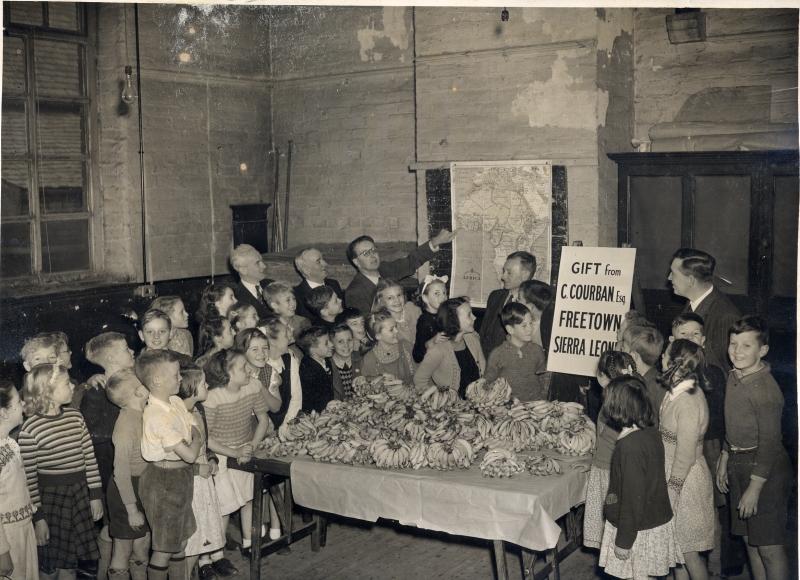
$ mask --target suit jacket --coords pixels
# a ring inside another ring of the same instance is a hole
[[[728,331],[731,325],[741,317],[741,313],[726,295],[714,287],[710,294],[703,300],[694,312],[704,319],[704,330],[706,338],[705,349],[707,356],[707,362],[720,368],[726,373],[731,370],[732,366],[727,353],[729,340]],[[691,306],[688,302],[683,312],[692,312]]]
[[[243,302],[254,306],[257,312],[258,318],[263,318],[272,313],[271,309],[262,301],[253,296],[247,288],[243,285],[241,281],[237,281],[232,287],[237,302]],[[272,282],[272,280],[266,279],[261,282],[262,288]]]
[[[500,318],[500,314],[506,302],[510,291],[506,289],[498,289],[491,292],[487,300],[487,304],[479,331],[481,346],[484,353],[491,353],[498,346],[504,342],[506,334]]]
[[[317,317],[308,307],[307,302],[312,290],[306,279],[303,279],[299,284],[294,287],[294,291],[297,303],[297,307],[296,314],[309,319]],[[340,299],[344,299],[344,293],[338,281],[332,278],[324,278],[324,285],[333,289]]]
[[[388,262],[382,262],[379,268],[380,277],[398,281],[414,274],[417,269],[432,258],[434,254],[430,247],[428,241],[404,257]],[[376,285],[360,272],[357,272],[345,291],[345,303],[347,307],[356,308],[366,315],[370,313],[377,289]]]
[[[305,356],[300,363],[299,369],[303,396],[302,401],[302,412],[309,413],[312,411],[322,412],[330,401],[332,400],[334,395],[332,371],[328,372],[315,360],[310,356]]]

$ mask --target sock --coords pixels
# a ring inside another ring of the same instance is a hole
[[[185,555],[177,558],[171,558],[169,564],[169,577],[176,579],[181,579],[185,578],[186,574],[186,566]]]
[[[280,528],[270,528],[269,533],[269,537],[271,540],[275,540],[281,537],[281,532]]]
[[[223,550],[219,550],[210,554],[210,559],[213,563],[214,562],[218,561],[224,558],[224,552]]]
[[[147,580],[168,580],[168,572],[169,568],[165,567],[155,566],[150,563],[147,567]]]
[[[203,555],[199,557],[198,564],[201,567],[205,565],[208,565],[212,563],[212,561],[211,557],[207,554],[203,554]]]
[[[243,538],[242,541],[242,547],[245,548],[249,548],[251,545],[252,544],[251,539]]]
[[[109,568],[107,572],[108,578],[128,579],[130,578],[129,571],[126,569],[119,569]]]
[[[147,580],[147,564],[142,561],[131,560],[129,563],[129,572],[131,580]]]

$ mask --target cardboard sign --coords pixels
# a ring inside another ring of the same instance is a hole
[[[632,284],[636,250],[632,248],[611,248],[564,246],[562,250],[556,293],[556,302],[548,358],[547,370],[578,375],[594,376],[601,353],[615,347],[617,331],[626,312],[630,310]]]

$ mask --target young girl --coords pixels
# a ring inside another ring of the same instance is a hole
[[[232,348],[234,343],[234,335],[231,324],[227,319],[220,317],[206,319],[201,325],[198,334],[198,349],[201,354],[195,361],[198,367],[203,367],[206,363],[213,355],[222,350]]]
[[[428,347],[428,342],[435,338],[439,343],[446,339],[438,327],[436,318],[439,306],[448,298],[446,285],[449,276],[438,277],[431,275],[426,275],[419,294],[421,313],[417,321],[415,339],[412,353],[414,361],[419,364],[423,359]]]
[[[236,569],[223,555],[223,548],[225,544],[225,530],[222,526],[222,517],[215,485],[212,478],[218,471],[218,459],[215,454],[209,453],[204,443],[196,460],[193,485],[192,507],[196,523],[196,531],[189,539],[185,548],[187,572],[191,573],[199,558],[199,578],[213,577],[211,572],[225,574],[225,572],[236,573]],[[205,410],[202,404],[208,397],[208,389],[204,373],[199,367],[181,369],[181,381],[178,395],[182,398],[188,411],[193,414],[197,425],[207,442],[208,430]]]
[[[414,345],[416,340],[416,334],[417,322],[421,314],[421,310],[415,303],[406,301],[405,294],[403,287],[395,281],[385,278],[381,278],[378,283],[373,307],[373,311],[380,308],[388,309],[397,322],[399,337],[410,345]]]
[[[659,426],[664,444],[669,491],[676,522],[675,526],[678,541],[685,560],[685,566],[675,569],[675,580],[693,579],[705,580],[708,576],[707,566],[700,552],[714,548],[714,513],[711,475],[703,454],[703,438],[708,426],[709,414],[703,387],[707,380],[703,373],[705,361],[702,347],[688,340],[678,339],[669,344],[662,357],[663,373],[659,380],[669,390],[661,405]]]
[[[607,424],[607,416],[601,409],[596,422],[596,447],[589,474],[584,515],[584,546],[591,548],[600,549],[604,525],[603,508],[608,487],[611,457],[619,433]],[[635,363],[629,354],[619,351],[604,351],[599,358],[596,377],[604,395],[610,381],[621,376],[633,376],[636,372]]]
[[[17,442],[8,435],[23,421],[23,405],[15,387],[9,382],[3,381],[0,385],[0,577],[16,580],[27,580],[38,576],[37,542],[32,521],[34,510],[26,483],[25,471]]]
[[[665,460],[664,449],[657,430],[653,429],[654,415],[642,379],[632,376],[620,376],[608,384],[604,407],[610,427],[619,433],[611,460],[608,493],[605,499],[604,513],[606,521],[603,534],[599,564],[608,574],[621,578],[646,579],[655,576],[663,576],[682,559],[675,537],[674,521],[666,483],[663,476]]]
[[[226,317],[231,306],[237,302],[232,288],[224,284],[209,284],[202,292],[198,309],[195,314],[198,324],[202,324],[204,320],[217,317]]]
[[[385,308],[381,308],[369,315],[368,328],[371,338],[376,342],[371,350],[364,355],[361,365],[361,371],[364,376],[371,377],[387,374],[401,381],[405,384],[412,384],[414,375],[415,366],[411,354],[411,346],[399,336],[398,323],[390,311]]]
[[[331,339],[333,346],[332,367],[334,398],[340,400],[346,400],[352,398],[353,394],[352,383],[354,378],[360,374],[360,361],[354,361],[353,352],[354,340],[351,328],[343,323],[338,323],[331,332]]]
[[[176,352],[192,357],[194,350],[194,343],[191,333],[188,329],[189,318],[183,302],[181,298],[177,296],[160,296],[151,302],[150,309],[157,309],[162,311],[168,315],[170,319],[172,328],[169,342],[167,348]]]
[[[277,281],[269,284],[265,290],[264,300],[274,313],[278,315],[283,323],[287,325],[291,328],[295,341],[299,338],[300,334],[307,328],[311,326],[309,319],[297,314],[297,301],[292,287],[283,282]]]
[[[23,424],[19,436],[19,444],[32,502],[37,511],[35,529],[38,543],[43,547],[40,556],[40,568],[47,575],[59,570],[59,576],[69,577],[74,568],[91,575],[96,574],[99,555],[95,523],[103,516],[101,482],[90,436],[80,412],[64,405],[70,404],[74,387],[67,372],[59,365],[45,364],[36,367],[26,375],[23,392],[27,419]]]
[[[247,361],[247,368],[248,372],[252,378],[258,380],[265,391],[269,387],[271,379],[272,369],[267,363],[269,356],[269,343],[266,336],[257,328],[250,328],[237,333],[234,339],[234,348],[244,354]]]
[[[371,347],[371,342],[366,331],[366,324],[364,316],[358,309],[352,308],[346,308],[341,314],[336,317],[336,324],[345,323],[352,331],[354,344],[353,351],[353,361],[360,362],[364,355]]]
[[[241,463],[249,461],[255,448],[265,436],[269,427],[267,399],[259,382],[252,380],[247,370],[247,361],[243,354],[234,350],[222,350],[211,356],[204,369],[210,391],[204,406],[206,410],[209,434],[208,447],[220,456],[219,469],[215,479],[220,505],[220,512],[223,516],[223,529],[227,529],[230,513],[240,511],[242,531],[242,550],[249,549],[251,542],[253,475],[242,471],[228,469],[226,457],[234,457]],[[258,424],[253,428],[253,415]],[[278,410],[276,406],[268,410]]]
[[[247,329],[256,328],[258,320],[258,316],[256,308],[250,304],[242,302],[238,302],[229,308],[227,317],[231,324],[235,334]]]
[[[267,390],[281,402],[278,410],[271,410],[269,414],[275,429],[280,428],[286,420],[294,418],[302,407],[302,390],[299,369],[299,360],[290,346],[293,340],[293,335],[290,327],[282,322],[278,317],[273,317],[264,321],[263,331],[269,343],[269,356],[268,363],[272,370],[269,384]]]

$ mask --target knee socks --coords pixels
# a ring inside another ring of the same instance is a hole
[[[147,566],[147,580],[167,580],[169,568],[165,567],[158,566],[154,566],[152,563]]]
[[[169,564],[169,577],[173,579],[181,579],[185,578],[186,574],[186,567],[185,556],[178,557],[171,557]]]

